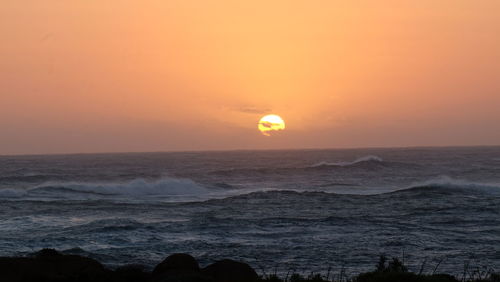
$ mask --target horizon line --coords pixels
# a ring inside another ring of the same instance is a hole
[[[0,157],[45,156],[86,155],[101,155],[124,154],[143,154],[166,153],[209,153],[238,152],[261,151],[307,151],[340,150],[357,150],[380,149],[428,149],[451,148],[489,148],[500,147],[500,143],[495,145],[428,145],[394,146],[375,146],[343,147],[311,147],[271,149],[221,149],[189,150],[191,149],[171,150],[145,151],[119,151],[97,152],[71,152],[49,153],[24,153],[4,154],[0,154]]]

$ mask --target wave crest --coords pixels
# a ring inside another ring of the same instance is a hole
[[[368,162],[374,162],[379,163],[383,162],[383,159],[377,156],[372,155],[368,155],[356,159],[356,160],[348,162],[328,162],[324,161],[308,166],[311,168],[329,166],[336,166],[345,167]]]
[[[449,193],[453,194],[462,193],[468,193],[495,194],[500,193],[500,184],[474,182],[462,180],[454,179],[450,177],[446,176],[442,176],[437,178],[431,179],[426,181],[413,184],[405,188],[392,192],[390,193],[420,193],[425,194],[430,192],[439,193]]]
[[[209,190],[188,179],[164,178],[156,181],[148,181],[144,179],[135,179],[131,181],[122,183],[79,183],[75,182],[65,183],[47,183],[28,189],[0,189],[0,198],[47,198],[80,199],[81,197],[88,198],[99,198],[111,196],[115,196],[129,198],[138,198],[152,196],[166,197],[171,196],[201,196],[209,193]]]

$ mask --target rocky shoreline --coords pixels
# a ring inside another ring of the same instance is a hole
[[[76,255],[66,255],[52,249],[44,249],[29,256],[21,257],[0,257],[0,281],[5,282],[94,282],[221,282],[258,282],[262,281],[279,282],[325,282],[329,281],[378,282],[411,282],[415,281],[432,282],[448,282],[469,281],[500,282],[500,275],[492,273],[487,273],[477,276],[470,274],[459,279],[447,274],[438,274],[426,275],[409,272],[405,266],[395,257],[391,262],[382,257],[374,271],[360,274],[352,278],[344,277],[325,277],[318,274],[305,277],[295,274],[279,277],[275,275],[269,275],[259,276],[255,270],[246,263],[228,259],[220,260],[201,269],[195,258],[188,254],[173,254],[167,257],[151,271],[146,271],[144,266],[129,264],[113,270],[107,268],[94,259]]]

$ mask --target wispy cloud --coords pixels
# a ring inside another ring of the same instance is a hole
[[[271,110],[267,108],[261,108],[253,106],[244,106],[236,109],[237,111],[245,113],[254,114],[265,114],[271,112]]]

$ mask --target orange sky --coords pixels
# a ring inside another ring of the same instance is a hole
[[[141,1],[118,0],[0,0],[0,154],[86,152],[298,148],[447,145],[500,145],[500,0],[345,1],[260,0],[246,1],[223,0]],[[257,121],[266,113],[280,114],[286,122],[287,130],[277,136],[265,137],[257,131]]]

